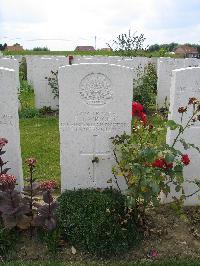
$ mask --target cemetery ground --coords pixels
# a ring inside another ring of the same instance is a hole
[[[162,266],[169,265],[200,265],[199,259],[200,255],[200,211],[199,207],[186,208],[181,212],[175,205],[171,204],[148,210],[148,224],[149,230],[139,244],[127,253],[116,257],[110,257],[106,259],[93,256],[78,250],[74,250],[66,241],[59,243],[55,236],[48,239],[35,236],[31,240],[29,233],[19,237],[15,237],[16,243],[12,245],[12,252],[8,252],[9,254],[7,258],[9,262],[4,262],[4,264],[10,266],[14,265],[18,266],[35,265],[103,265],[158,265]],[[37,159],[36,176],[41,180],[54,180],[59,183],[60,178],[59,155],[59,141],[58,118],[56,115],[42,113],[34,109],[33,93],[31,89],[25,89],[21,95],[22,110],[20,114],[20,126],[23,167],[24,176],[27,176],[27,167],[24,162],[26,158],[33,157]],[[164,120],[161,115],[151,115],[150,118],[155,126],[162,124]],[[165,141],[165,132],[162,132],[159,139],[161,143]],[[55,195],[58,195],[58,190]]]
[[[149,216],[151,223],[151,235],[145,237],[143,241],[136,246],[136,247],[125,254],[114,257],[104,258],[99,258],[77,250],[76,253],[72,254],[72,248],[68,243],[64,243],[61,248],[55,252],[54,247],[53,239],[49,242],[41,242],[41,237],[36,237],[31,240],[29,234],[20,237],[17,241],[17,245],[13,247],[12,253],[8,258],[8,262],[5,261],[5,265],[86,265],[137,265],[141,266],[152,265],[182,265],[200,265],[199,256],[199,251],[200,247],[199,238],[200,223],[199,219],[200,213],[199,208],[187,209],[185,211],[185,215],[180,216],[180,214],[168,206],[149,211]],[[148,254],[154,249],[157,253],[157,257],[152,257]],[[13,261],[19,261],[19,264],[15,264]],[[49,260],[52,264],[48,264]]]
[[[200,211],[199,207],[190,207],[182,209],[174,204],[166,204],[153,208],[146,209],[146,221],[144,229],[144,236],[137,239],[135,247],[114,256],[103,254],[106,256],[96,256],[83,251],[74,245],[74,247],[65,239],[60,234],[59,227],[55,231],[48,233],[43,230],[36,231],[33,235],[31,230],[23,230],[11,231],[8,235],[4,230],[0,230],[0,248],[3,265],[145,265],[200,265]],[[33,91],[26,82],[23,82],[20,97],[21,104],[20,119],[21,144],[24,176],[26,178],[30,169],[24,161],[28,158],[33,157],[37,159],[35,176],[41,181],[46,180],[55,180],[60,186],[60,174],[59,159],[60,155],[59,146],[59,142],[58,115],[47,107],[37,110],[34,106],[34,96]],[[148,119],[155,128],[161,128],[165,122],[165,118],[160,114],[156,114],[154,110],[148,114]],[[92,229],[93,224],[91,225],[89,219],[85,216],[83,220],[84,223],[82,229],[84,231],[75,235],[77,246],[85,232],[84,229],[89,228],[88,235]],[[157,130],[158,136],[156,144],[159,146],[165,143],[166,135],[166,130]],[[91,205],[94,211],[97,202],[93,199],[90,203],[85,202],[80,212],[84,213],[85,206]],[[102,216],[97,215],[96,222],[98,225],[99,220],[106,218],[105,207]],[[93,238],[93,242],[87,244],[92,245],[97,243],[96,249],[99,249],[97,239]],[[117,245],[121,241],[120,237],[115,240],[113,246]],[[60,193],[59,187],[55,192],[54,197],[58,197]],[[108,229],[115,228],[115,224],[110,222]],[[84,202],[83,196],[79,203]],[[65,202],[62,206],[66,209]],[[71,212],[72,217],[76,213]]]
[[[83,266],[87,265],[96,266],[108,265],[115,266],[146,266],[150,265],[159,266],[196,266],[200,265],[198,262],[199,261],[181,261],[173,260],[174,259],[167,261],[159,262],[151,263],[153,262],[147,263],[143,262],[139,263],[138,262],[134,263],[135,262],[129,263],[120,262],[110,263],[108,264],[91,262],[86,264],[83,262],[73,262],[75,263],[69,262],[58,262],[54,261],[42,262],[32,262],[30,263],[26,262],[22,262],[6,263],[3,265],[10,266],[54,266],[71,266],[69,265],[78,266]]]

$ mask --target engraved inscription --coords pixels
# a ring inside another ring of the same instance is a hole
[[[125,130],[123,131],[129,130],[130,126],[130,122],[119,121],[115,112],[79,112],[75,117],[75,118],[74,122],[66,123],[61,123],[62,128],[63,127],[68,127],[70,130],[75,131],[91,131],[108,132],[112,132],[118,130]]]
[[[14,122],[13,124],[13,116],[11,115],[3,114],[1,115],[0,116],[0,125],[8,125],[13,126]]]
[[[180,86],[180,93],[184,93],[186,89],[186,87],[184,87]]]
[[[113,99],[113,93],[111,87],[111,82],[109,78],[105,75],[100,73],[91,73],[86,76],[81,80],[79,88],[79,92],[81,99],[83,99],[86,104],[93,105],[103,105],[107,103],[111,100]]]
[[[116,122],[117,118],[117,116],[115,112],[101,112],[98,111],[94,112],[81,112],[77,114],[76,114],[75,118],[75,122],[80,123],[97,123],[104,122],[102,123],[111,122]]]

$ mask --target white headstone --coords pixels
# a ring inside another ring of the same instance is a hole
[[[134,78],[135,81],[137,81],[140,76],[143,75],[145,69],[148,65],[150,63],[155,65],[154,62],[155,61],[150,58],[144,57],[134,57],[132,58],[125,58],[117,61],[116,63],[117,65],[126,66],[132,68],[133,68]]]
[[[74,57],[72,63],[72,64],[89,63],[106,63],[115,64],[117,61],[122,59],[122,57],[116,56],[72,56]]]
[[[182,106],[187,106],[189,98],[193,97],[200,98],[200,67],[192,68],[179,69],[173,71],[172,80],[171,92],[170,103],[170,113],[169,118],[180,124],[181,122],[181,116],[178,112],[178,108]],[[200,155],[195,149],[184,150],[181,144],[177,146],[177,148],[180,148],[183,153],[187,153],[189,156],[191,161],[189,166],[185,167],[184,174],[184,180],[193,180],[196,178],[200,180]],[[180,136],[184,139],[189,143],[194,144],[200,148],[200,121],[195,123],[195,124],[185,131],[184,135]],[[189,198],[185,201],[185,205],[191,205],[200,204],[200,200],[198,200],[199,194]],[[192,184],[185,183],[186,196],[191,194],[198,189]],[[169,131],[167,137],[167,143],[172,144],[177,133],[173,131]],[[192,107],[191,110],[184,114],[183,119],[183,125],[185,125],[189,118],[192,113]]]
[[[60,121],[61,155],[61,184],[62,190],[68,189],[94,187],[109,187],[107,180],[113,178],[112,171],[112,166],[115,164],[112,149],[112,142],[110,138],[116,135],[125,132],[130,133],[131,129],[131,106],[133,87],[132,69],[125,67],[101,63],[99,64],[83,64],[61,67],[59,70],[59,81],[60,97],[59,102],[60,110],[59,115]],[[121,186],[125,185],[121,182]]]
[[[113,64],[131,67],[132,68],[136,68],[139,66],[141,66],[142,70],[148,63],[152,63],[155,64],[156,62],[155,58],[141,57],[129,57],[111,56],[74,56],[74,58],[72,62],[72,64],[89,63],[104,63]]]
[[[184,66],[185,68],[190,67],[196,67],[200,66],[200,60],[196,58],[186,58],[184,61]]]
[[[166,103],[168,105],[170,101],[170,92],[171,82],[172,70],[177,69],[184,67],[184,59],[183,59],[163,58],[159,60],[158,59],[157,77],[158,75],[157,86],[157,104],[158,108],[164,107]]]
[[[134,86],[136,85],[137,81],[144,73],[145,67],[147,67],[149,63],[153,64],[157,70],[157,59],[153,58],[143,57],[130,57],[110,56],[74,56],[74,58],[72,62],[72,64],[89,63],[105,63],[118,65],[123,66],[125,66],[133,69],[132,72],[133,76]]]
[[[3,156],[4,161],[8,161],[7,167],[11,168],[8,173],[15,175],[17,178],[19,189],[23,188],[22,165],[21,157],[20,138],[19,126],[18,109],[18,102],[16,86],[17,82],[15,70],[11,69],[5,68],[0,67],[0,137],[4,137],[9,141],[5,148],[6,152]]]
[[[33,67],[33,60],[37,57],[35,56],[25,56],[26,60],[27,68],[27,80],[31,86],[32,85],[33,85],[32,71]]]
[[[66,57],[62,56],[64,57],[36,57],[29,60],[29,62],[27,66],[28,68],[28,79],[32,84],[34,89],[35,95],[35,102],[36,108],[41,108],[45,106],[50,107],[55,110],[58,109],[58,99],[57,97],[55,98],[51,88],[48,83],[49,83],[47,78],[52,77],[54,77],[51,72],[51,71],[56,72],[60,66],[67,65],[68,65],[68,61]],[[31,68],[30,67],[30,63],[31,65],[32,63]]]
[[[156,70],[157,72],[158,59],[157,57],[151,57],[151,63],[155,65]]]
[[[19,64],[18,60],[13,57],[14,58],[6,57],[1,57],[0,60],[0,67],[8,68],[16,70],[15,71],[15,72],[17,79],[16,89],[18,90],[20,88],[19,75]]]
[[[23,55],[14,55],[13,57],[17,60],[19,64],[20,64],[23,58]]]

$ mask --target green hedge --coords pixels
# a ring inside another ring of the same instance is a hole
[[[58,199],[59,203],[58,216],[59,222],[63,236],[69,243],[75,247],[94,254],[104,256],[115,255],[126,251],[137,243],[140,237],[132,215],[128,214],[128,211],[126,207],[126,197],[117,191],[108,189],[99,191],[94,189],[82,189],[75,191],[66,191]]]

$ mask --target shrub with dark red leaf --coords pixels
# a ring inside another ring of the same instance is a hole
[[[8,163],[3,161],[1,155],[5,154],[6,151],[2,151],[3,147],[5,147],[8,142],[8,140],[4,138],[0,138],[0,209],[1,215],[3,222],[5,228],[11,229],[17,226],[18,227],[22,229],[26,228],[29,223],[29,218],[27,214],[29,210],[28,209],[24,203],[21,194],[16,189],[15,191],[16,181],[16,177],[12,175],[7,173],[10,168],[4,168],[4,166]]]
[[[1,150],[4,148],[2,147],[5,147],[8,142],[9,141],[5,138],[0,138],[0,174],[6,174],[10,168],[5,168],[3,169],[4,166],[9,162],[5,161],[7,162],[4,162],[1,156],[4,154],[5,154],[6,151]]]
[[[38,207],[37,211],[37,215],[34,219],[34,225],[37,226],[43,227],[45,229],[49,231],[51,231],[55,229],[57,224],[56,220],[55,211],[58,206],[58,203],[56,202],[51,194],[56,187],[56,182],[54,181],[44,181],[40,186],[40,188],[43,192],[43,200],[45,204]]]
[[[17,226],[18,227],[22,229],[29,227],[30,220],[28,216],[27,215],[29,211],[29,210],[23,202],[22,198],[21,193],[16,190],[15,189],[16,181],[16,177],[7,174],[4,174],[0,175],[0,210],[3,221],[5,228],[7,228],[11,229]]]

